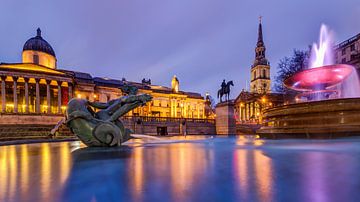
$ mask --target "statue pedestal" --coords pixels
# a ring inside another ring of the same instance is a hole
[[[235,135],[236,133],[236,123],[234,115],[234,102],[230,100],[231,101],[224,102],[217,104],[215,109],[216,115],[216,133],[219,135]]]

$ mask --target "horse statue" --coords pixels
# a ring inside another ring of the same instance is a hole
[[[122,116],[128,112],[138,107],[143,105],[152,100],[151,96],[147,94],[136,95],[137,89],[131,86],[132,87],[125,87],[127,95],[117,99],[111,100],[106,103],[100,102],[91,102],[85,99],[74,98],[70,100],[67,106],[66,117],[66,124],[75,135],[87,146],[108,147],[120,146],[124,142],[130,139],[131,130],[125,128],[123,124],[119,119]],[[91,108],[95,108],[97,112],[96,112]]]
[[[228,101],[230,96],[230,86],[234,86],[233,81],[229,81],[224,85],[221,86],[223,87],[219,90],[218,91],[218,98],[220,98],[220,102],[222,102],[222,98],[225,94],[225,101]]]

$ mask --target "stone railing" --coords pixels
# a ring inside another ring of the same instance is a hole
[[[199,123],[210,123],[214,124],[216,120],[212,119],[206,119],[188,118],[182,118],[164,117],[158,117],[140,116],[125,116],[120,119],[125,120],[140,120],[143,122],[182,122],[180,121]]]

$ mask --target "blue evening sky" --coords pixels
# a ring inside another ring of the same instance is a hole
[[[170,86],[171,76],[178,75],[181,90],[198,92],[203,94],[208,91],[214,96],[223,79],[234,80],[233,99],[243,88],[248,89],[250,67],[254,59],[254,50],[257,38],[258,16],[263,15],[263,25],[264,39],[267,50],[266,54],[271,64],[271,77],[275,77],[277,64],[281,58],[290,54],[294,48],[303,49],[318,40],[318,34],[321,23],[326,23],[335,33],[335,42],[340,42],[360,32],[360,0],[354,0],[175,0],[63,0],[59,1],[39,0],[0,0],[0,62],[20,62],[22,47],[26,40],[35,35],[37,26],[42,29],[43,36],[54,48],[58,61],[58,68],[86,72],[98,76],[120,79],[124,77],[129,80],[140,82],[144,78],[151,78],[153,84]]]

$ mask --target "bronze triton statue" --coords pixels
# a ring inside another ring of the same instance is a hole
[[[88,146],[99,146],[106,147],[119,146],[124,142],[130,139],[130,130],[125,128],[123,124],[118,118],[122,116],[133,109],[146,104],[148,102],[153,98],[147,94],[136,95],[137,88],[125,85],[122,89],[127,95],[110,101],[106,103],[98,102],[91,102],[85,99],[74,98],[69,101],[66,113],[66,124],[70,129],[82,142]],[[91,107],[100,110],[95,112]]]
[[[233,81],[230,81],[226,83],[224,79],[221,85],[221,89],[219,90],[218,91],[218,98],[220,98],[220,102],[222,102],[222,98],[225,94],[225,101],[228,101],[230,96],[230,86],[234,86]]]

